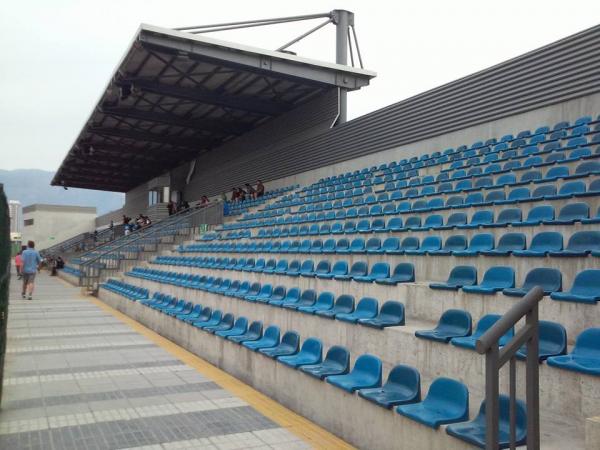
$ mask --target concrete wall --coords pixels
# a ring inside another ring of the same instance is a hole
[[[92,232],[95,228],[96,208],[47,205],[33,205],[23,208],[23,218],[26,225],[28,220],[33,219],[33,224],[23,226],[22,241],[34,240],[37,250],[42,250],[82,233],[87,232]]]

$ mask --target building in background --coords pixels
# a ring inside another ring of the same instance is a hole
[[[32,239],[36,244],[36,249],[41,250],[85,232],[91,232],[95,229],[96,207],[66,206],[42,204],[33,204],[23,208],[23,220],[22,241],[25,242]]]
[[[9,200],[8,204],[9,208],[10,224],[10,233],[21,233],[23,225],[21,203],[17,200]]]

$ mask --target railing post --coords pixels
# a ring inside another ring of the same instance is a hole
[[[498,344],[496,343],[490,347],[486,355],[486,378],[485,387],[486,417],[486,450],[497,450],[497,445],[499,438],[499,351]]]
[[[526,324],[530,325],[534,327],[534,333],[527,343],[526,376],[526,396],[527,418],[527,446],[528,450],[539,450],[540,446],[539,398],[539,363],[538,359],[539,349],[539,332],[538,309],[538,303],[526,314]]]

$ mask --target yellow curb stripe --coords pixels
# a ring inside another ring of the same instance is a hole
[[[204,376],[247,403],[263,415],[307,442],[316,449],[352,449],[355,448],[341,439],[310,421],[287,408],[199,357],[179,346],[124,314],[92,296],[86,296],[90,301],[128,325],[140,334],[146,337],[186,364],[195,369]]]

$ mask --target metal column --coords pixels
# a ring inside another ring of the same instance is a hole
[[[338,64],[347,65],[348,59],[348,46],[349,26],[354,24],[354,15],[352,12],[345,10],[336,10],[332,11],[332,20],[336,26],[336,63]],[[347,90],[343,88],[340,88],[340,97],[339,101],[340,105],[339,117],[337,123],[338,125],[347,122]]]

